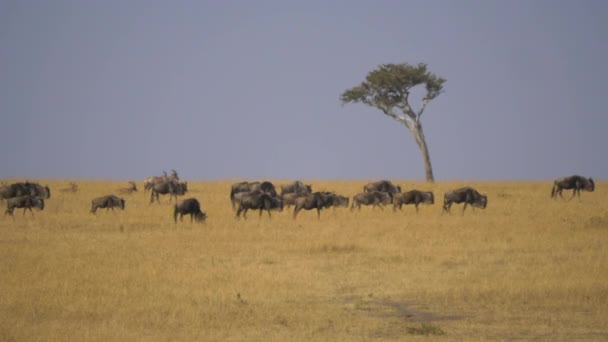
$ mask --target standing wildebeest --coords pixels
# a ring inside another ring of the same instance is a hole
[[[268,194],[274,197],[277,197],[277,193],[275,187],[271,182],[265,181],[261,183],[259,189],[263,192]]]
[[[391,181],[385,180],[380,180],[380,181],[368,183],[363,188],[365,193],[370,192],[377,191],[384,192],[388,193],[391,197],[392,199],[393,194],[402,192],[401,191],[401,187],[398,185],[394,185]]]
[[[418,207],[420,203],[430,204],[434,204],[434,196],[432,192],[427,192],[416,190],[412,190],[407,192],[395,194],[393,197],[393,210],[396,211],[397,207],[401,210],[403,205],[414,204],[417,212],[418,212]]]
[[[23,215],[25,215],[26,210],[29,209],[33,217],[34,215],[31,207],[37,208],[40,210],[44,210],[44,200],[41,198],[28,195],[23,196],[15,197],[7,199],[7,209],[4,215],[9,214],[13,217],[13,210],[16,208],[24,208]]]
[[[174,196],[177,202],[177,196],[184,195],[187,191],[187,182],[168,181],[161,183],[156,183],[152,186],[151,190],[151,194],[150,203],[153,203],[155,198],[158,203],[160,203],[159,198],[159,194],[164,194],[162,195],[169,194],[170,196],[170,201]]]
[[[290,193],[286,193],[282,195],[281,196],[281,197],[283,201],[284,207],[289,208],[293,205],[295,205],[296,200],[301,197],[305,197],[309,195],[309,193],[301,192],[294,192]]]
[[[487,196],[481,194],[476,190],[470,187],[464,187],[455,190],[449,191],[444,194],[444,200],[443,211],[450,212],[450,210],[452,203],[464,203],[462,214],[464,214],[467,205],[471,205],[474,209],[475,207],[485,209],[487,205]]]
[[[242,193],[251,192],[255,190],[254,188],[259,188],[260,182],[248,182],[244,181],[246,182],[241,182],[233,184],[231,187],[230,198],[233,209],[237,209],[235,207],[236,203],[235,201],[235,197],[238,193]]]
[[[391,204],[392,200],[391,196],[387,192],[375,191],[360,193],[354,196],[353,199],[351,209],[352,211],[356,206],[360,210],[362,205],[372,205],[373,207],[378,206],[383,210],[383,205]]]
[[[283,203],[281,199],[277,197],[272,196],[269,194],[258,190],[256,191],[239,194],[238,205],[236,216],[237,219],[240,218],[240,214],[243,213],[243,216],[246,220],[246,212],[249,210],[260,210],[260,217],[262,216],[263,210],[267,210],[269,218],[271,218],[270,210],[276,209],[282,212],[283,208]]]
[[[312,189],[311,185],[307,185],[302,182],[298,180],[297,180],[290,184],[280,185],[281,191],[281,195],[284,195],[290,193],[304,193],[308,194],[312,193]]]
[[[98,208],[103,208],[110,209],[114,210],[114,206],[124,210],[125,206],[125,200],[114,195],[107,195],[100,197],[96,198],[91,201],[91,213],[95,214]]]
[[[135,182],[131,181],[127,182],[130,186],[126,188],[119,188],[117,191],[118,193],[123,194],[130,194],[134,192],[137,192],[137,187]]]
[[[183,221],[183,215],[191,215],[191,222],[196,219],[196,222],[204,222],[207,216],[201,209],[199,201],[195,198],[190,198],[179,201],[175,204],[174,209],[174,222],[177,223],[177,218],[179,214],[180,221]]]
[[[150,177],[145,179],[144,182],[144,193],[152,189],[153,185],[158,183],[162,183],[170,181],[178,182],[180,180],[178,175],[176,171],[174,170],[173,169],[170,176],[168,176],[166,171],[163,171],[163,172],[162,176],[158,177]]]
[[[48,186],[42,186],[36,183],[32,183],[28,181],[24,182],[20,182],[9,185],[0,189],[0,197],[4,199],[28,195],[35,197],[39,197],[47,199],[50,198],[50,190]]]
[[[552,188],[551,197],[555,199],[558,193],[563,200],[562,190],[567,189],[565,190],[573,189],[572,197],[571,195],[570,200],[577,194],[580,199],[580,190],[584,190],[586,191],[593,192],[595,187],[594,182],[592,178],[585,178],[581,176],[577,175],[573,175],[573,176],[556,179]]]
[[[320,217],[320,213],[321,209],[326,208],[332,206],[332,199],[333,195],[328,193],[322,192],[315,192],[304,197],[300,197],[295,200],[295,207],[293,215],[293,218],[296,219],[298,212],[303,209],[308,210],[317,209],[318,220]]]

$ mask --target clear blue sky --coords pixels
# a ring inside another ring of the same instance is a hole
[[[362,103],[342,106],[338,98],[344,90],[363,82],[366,73],[382,63],[427,63],[431,71],[447,79],[444,93],[428,105],[423,122],[436,179],[548,179],[575,173],[608,179],[608,133],[607,89],[608,69],[608,1],[513,0],[509,1],[104,1],[36,1],[0,0],[0,114],[2,118],[0,178],[15,177],[136,179],[160,174],[162,170],[177,169],[183,178],[198,180],[233,178],[263,179],[425,179],[421,155],[406,128]]]

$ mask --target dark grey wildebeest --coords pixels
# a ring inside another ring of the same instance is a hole
[[[556,179],[554,182],[551,193],[551,198],[557,198],[558,193],[563,200],[562,192],[564,189],[568,190],[573,189],[572,196],[569,198],[572,199],[577,193],[580,199],[580,191],[582,190],[586,191],[593,192],[595,188],[594,182],[592,178],[585,178],[581,176],[577,175]]]
[[[97,208],[104,208],[107,210],[111,209],[113,211],[115,207],[124,210],[125,206],[125,200],[114,195],[105,195],[107,196],[97,197],[91,201],[91,213],[96,214]]]
[[[443,211],[450,212],[451,205],[454,203],[461,204],[459,203],[464,203],[462,214],[463,214],[468,204],[475,208],[480,208],[485,209],[487,205],[487,196],[479,193],[478,191],[471,187],[464,187],[455,190],[449,191],[444,194],[444,198]]]
[[[187,182],[168,181],[166,182],[153,184],[151,191],[150,203],[153,203],[156,198],[157,203],[160,203],[159,199],[159,195],[164,195],[169,194],[170,196],[169,201],[171,201],[174,197],[177,203],[177,196],[181,196],[186,194],[188,190],[187,187]]]
[[[260,183],[261,182],[249,182],[245,181],[232,184],[231,188],[230,197],[230,198],[233,209],[237,209],[236,208],[235,196],[240,193],[244,193],[251,192],[257,189],[259,189]]]
[[[298,180],[297,180],[292,183],[283,185],[280,186],[282,196],[286,194],[293,193],[304,193],[308,194],[312,193],[312,186],[310,185],[305,184],[302,182]]]
[[[415,204],[416,212],[418,212],[418,207],[420,203],[429,204],[434,204],[434,196],[432,192],[428,192],[416,190],[412,190],[407,192],[402,193],[394,194],[392,200],[393,205],[393,209],[395,212],[397,208],[401,210],[403,205]]]
[[[44,210],[44,200],[41,198],[28,195],[22,196],[14,197],[7,199],[7,208],[5,214],[9,214],[13,217],[13,212],[15,208],[24,208],[23,215],[25,215],[26,210],[30,209],[30,213],[34,216],[32,208],[37,208],[40,210]]]
[[[376,182],[372,182],[365,185],[363,189],[364,193],[376,191],[384,192],[388,193],[391,199],[393,194],[401,192],[401,187],[392,183],[391,181],[387,180],[381,180]]]
[[[329,193],[321,192],[315,192],[304,197],[300,197],[296,199],[295,203],[295,207],[293,215],[293,218],[296,219],[297,215],[302,209],[309,210],[316,209],[318,218],[320,219],[320,211],[324,208],[328,208],[332,206],[332,199],[333,195]]]
[[[339,195],[334,193],[333,192],[330,198],[331,202],[331,206],[335,208],[343,207],[348,208],[349,204],[349,198],[346,196]]]
[[[245,193],[239,196],[237,212],[236,213],[236,219],[240,218],[240,214],[243,213],[243,216],[246,220],[246,212],[249,210],[260,210],[259,216],[261,217],[264,210],[266,210],[270,219],[271,217],[270,210],[274,210],[283,211],[283,203],[281,198],[273,196],[260,190],[256,190],[256,191]]]
[[[373,191],[367,192],[357,194],[353,197],[351,209],[352,211],[356,206],[360,210],[362,204],[367,206],[371,205],[374,207],[379,207],[383,210],[383,206],[391,203],[392,199],[389,193],[380,191]]]
[[[208,216],[201,209],[199,201],[195,198],[189,198],[177,202],[174,207],[174,212],[173,216],[174,218],[174,222],[177,223],[177,218],[179,214],[180,221],[183,221],[183,215],[191,215],[191,222],[195,220],[197,222],[204,222]]]
[[[0,189],[0,197],[4,199],[28,195],[35,197],[45,198],[46,199],[50,198],[51,193],[49,186],[42,186],[37,183],[32,183],[28,181],[24,182],[20,182],[9,185]]]
[[[276,189],[273,183],[266,181],[265,181],[260,184],[259,190],[270,195],[274,197],[277,197],[278,195],[276,191]]]

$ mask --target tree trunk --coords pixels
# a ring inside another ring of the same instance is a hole
[[[421,123],[417,122],[414,126],[413,124],[409,129],[413,135],[418,146],[422,154],[423,160],[424,160],[426,181],[432,183],[434,182],[434,178],[428,148],[425,139]]]

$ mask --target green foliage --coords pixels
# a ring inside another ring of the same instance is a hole
[[[341,96],[341,100],[343,104],[360,102],[380,109],[384,111],[390,111],[393,107],[397,107],[409,115],[416,115],[412,112],[408,102],[408,98],[411,89],[417,86],[424,85],[426,90],[426,94],[423,101],[429,101],[437,97],[443,91],[443,84],[446,80],[432,73],[427,70],[427,65],[422,63],[414,66],[406,63],[400,64],[382,64],[377,69],[370,71],[366,77],[366,80],[359,85],[345,91]]]

